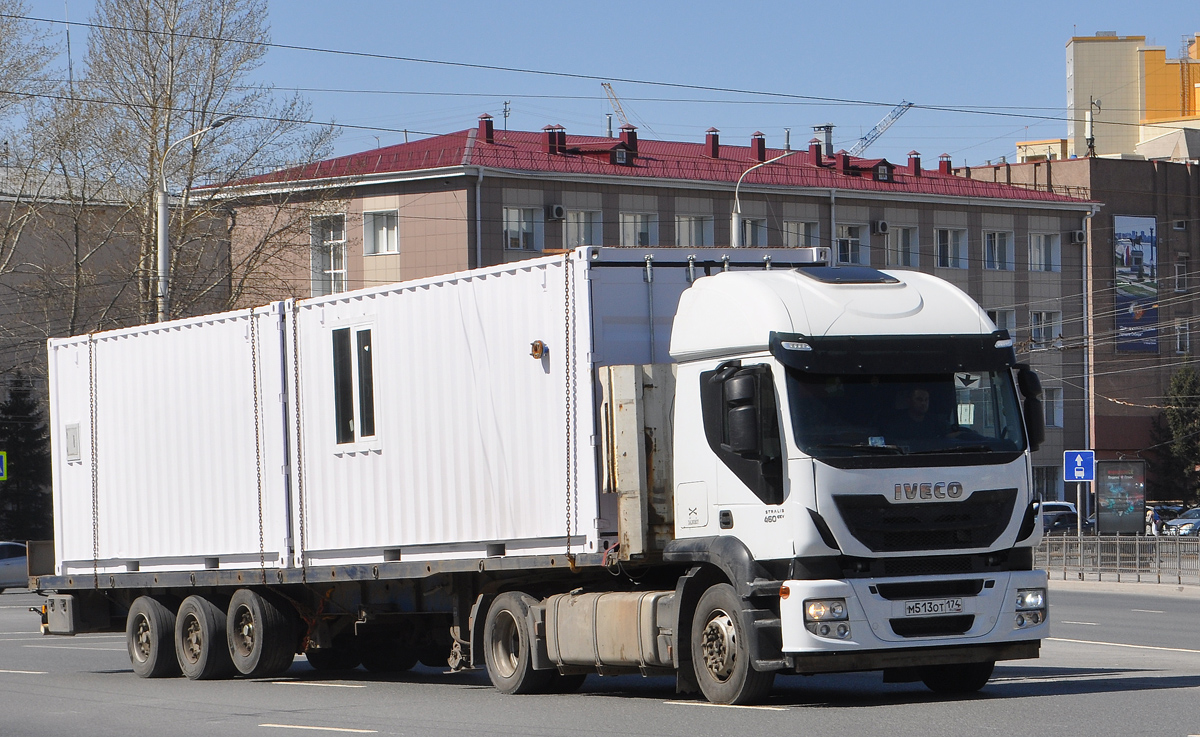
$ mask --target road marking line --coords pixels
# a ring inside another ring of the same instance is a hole
[[[665,704],[710,707],[736,709],[768,710],[777,711],[787,711],[788,707],[753,705],[731,705],[694,701],[666,701]]]
[[[1060,622],[1062,624],[1076,625],[1091,626],[1100,626],[1099,623],[1086,622],[1078,621],[1067,621],[1065,620]]]
[[[377,730],[312,726],[300,725],[289,725],[281,724],[265,723],[258,725],[259,727],[272,728],[324,731],[346,733],[377,733]]]
[[[1157,610],[1133,609],[1130,610],[1134,612],[1147,613],[1162,614],[1166,612]]]
[[[285,685],[308,686],[321,687],[344,688],[364,688],[367,686],[360,684],[350,684],[300,681],[273,681],[274,685]]]
[[[1097,645],[1159,651],[1190,653],[1200,654],[1200,650],[1168,647],[1138,645],[1097,641],[1091,641],[1072,639],[1051,637],[1046,639],[1050,641]]]
[[[29,648],[54,649],[68,649],[81,650],[102,651],[127,652],[127,648],[107,648],[61,645],[25,645],[22,647]]]
[[[37,675],[44,674],[48,674],[48,672],[42,671],[11,670],[0,670],[0,673],[7,674]]]

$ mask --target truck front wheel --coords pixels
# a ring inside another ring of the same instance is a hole
[[[539,671],[533,668],[531,648],[533,639],[528,624],[528,609],[537,602],[534,598],[521,592],[508,592],[497,597],[488,611],[484,627],[484,649],[487,672],[492,683],[501,692],[509,694],[536,693],[546,690],[552,677],[557,674],[550,670]]]
[[[202,597],[193,595],[186,598],[181,604],[176,616],[176,625],[174,641],[178,663],[184,675],[193,680],[204,680],[225,678],[233,674],[234,668],[228,649],[226,631],[226,614],[210,601]]]
[[[126,636],[127,647],[134,672],[141,678],[158,678],[178,675],[180,671],[173,645],[176,617],[166,606],[151,597],[143,596],[136,599],[131,606],[127,617]]]
[[[711,586],[701,597],[692,619],[691,653],[695,674],[702,693],[711,702],[721,704],[751,704],[762,700],[771,691],[775,673],[755,671],[750,661],[748,638],[751,634],[745,631],[739,616],[741,602],[733,587],[727,584]]]
[[[929,666],[922,671],[922,682],[933,692],[945,694],[964,694],[976,692],[983,688],[990,679],[995,665],[994,660],[985,662],[936,666]]]
[[[233,596],[228,609],[226,624],[228,647],[234,665],[239,672],[250,677],[263,677],[277,674],[287,669],[294,660],[296,645],[295,628],[286,611],[287,605],[248,589],[239,589]]]

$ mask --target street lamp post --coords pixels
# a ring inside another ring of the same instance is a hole
[[[215,121],[208,126],[172,143],[165,151],[160,161],[160,173],[157,197],[157,261],[158,265],[157,304],[157,322],[167,321],[169,315],[168,296],[170,261],[169,238],[169,210],[165,168],[168,156],[175,147],[222,126],[233,119],[233,116],[226,116]]]
[[[776,157],[759,163],[745,170],[739,178],[735,187],[735,196],[731,221],[731,247],[737,248],[742,246],[742,223],[739,192],[741,183],[749,173],[759,168],[781,160],[797,152],[797,150],[790,150]]]

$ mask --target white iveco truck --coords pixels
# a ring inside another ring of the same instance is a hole
[[[1040,533],[1032,505],[1030,451],[1043,436],[1037,376],[1016,362],[1012,342],[960,289],[921,272],[828,267],[828,249],[683,250],[590,247],[518,263],[254,309],[49,341],[55,511],[53,570],[34,563],[31,585],[46,595],[42,627],[48,635],[124,628],[134,671],[145,678],[182,673],[194,679],[277,674],[301,652],[317,670],[406,670],[418,663],[485,668],[495,686],[508,694],[577,688],[587,673],[674,674],[680,687],[720,703],[750,703],[766,696],[776,675],[879,670],[888,681],[922,681],[936,691],[979,690],[998,660],[1036,657],[1046,625],[1046,575],[1031,566]]]

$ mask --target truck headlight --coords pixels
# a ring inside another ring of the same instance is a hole
[[[1018,589],[1015,604],[1016,613],[1015,618],[1015,628],[1021,629],[1038,625],[1046,621],[1046,594],[1045,589],[1038,588],[1034,589]]]
[[[805,624],[808,630],[816,636],[839,639],[847,639],[850,635],[850,626],[848,622],[848,612],[845,599],[818,599],[804,601]]]

